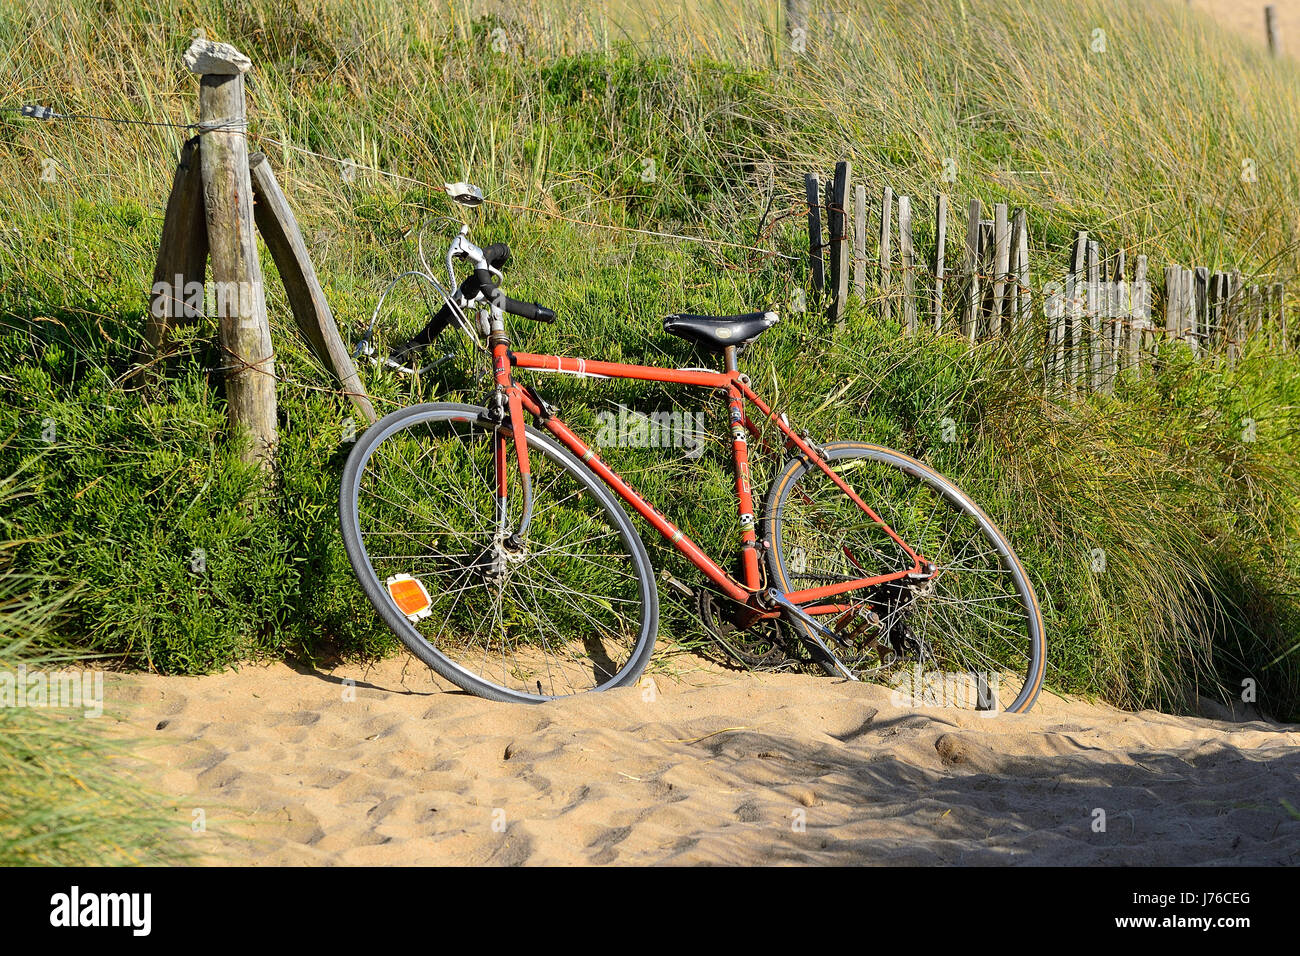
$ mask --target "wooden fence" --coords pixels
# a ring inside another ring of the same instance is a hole
[[[1272,348],[1290,348],[1282,282],[1244,282],[1241,273],[1168,265],[1163,270],[1163,288],[1157,291],[1147,256],[1108,249],[1084,231],[1076,235],[1062,276],[1047,267],[1034,270],[1040,286],[1031,285],[1029,220],[1026,211],[995,202],[989,219],[980,199],[967,203],[965,223],[952,224],[950,197],[938,192],[924,214],[908,195],[897,195],[888,184],[873,190],[852,181],[850,162],[839,162],[824,186],[818,174],[805,175],[810,283],[814,295],[824,298],[829,319],[840,324],[851,295],[874,306],[883,319],[897,318],[907,334],[926,326],[938,332],[959,334],[973,342],[1024,331],[1040,343],[1044,384],[1050,392],[1111,391],[1121,372],[1138,371],[1157,355],[1161,341],[1184,342],[1196,355],[1236,361],[1248,339],[1267,334]],[[963,235],[959,260],[951,263],[947,253],[954,233]],[[921,238],[929,243],[928,256],[919,249]],[[920,216],[931,216],[922,228]]]

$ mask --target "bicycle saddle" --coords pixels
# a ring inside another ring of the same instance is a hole
[[[766,311],[727,316],[714,316],[690,314],[675,314],[664,317],[664,330],[669,333],[700,344],[714,350],[722,350],[728,346],[747,344],[780,320],[776,312]]]

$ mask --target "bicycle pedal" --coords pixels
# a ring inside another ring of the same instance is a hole
[[[672,588],[685,597],[689,599],[694,599],[697,593],[687,584],[671,575],[668,571],[665,570],[660,572],[660,579],[668,586]]]

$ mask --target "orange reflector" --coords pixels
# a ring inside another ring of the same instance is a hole
[[[417,621],[430,615],[432,602],[427,590],[421,582],[407,574],[398,574],[387,579],[386,586],[391,597],[399,609],[413,622]]]

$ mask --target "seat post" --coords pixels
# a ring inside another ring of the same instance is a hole
[[[737,352],[737,347],[734,345],[727,345],[724,350],[724,359],[725,371],[730,372],[738,371]]]

